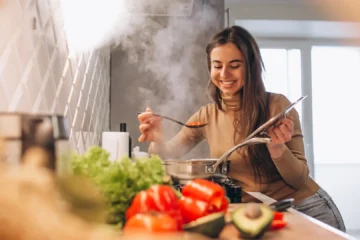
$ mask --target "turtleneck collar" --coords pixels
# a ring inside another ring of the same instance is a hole
[[[222,101],[221,102],[223,110],[228,111],[234,111],[239,110],[241,106],[240,105],[240,93],[238,93],[234,95],[231,96],[225,95],[221,93],[221,97]]]

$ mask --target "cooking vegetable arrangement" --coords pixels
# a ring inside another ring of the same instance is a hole
[[[74,174],[89,177],[99,188],[103,194],[107,205],[107,217],[106,222],[123,230],[123,234],[146,232],[156,233],[185,231],[199,233],[211,238],[218,238],[225,227],[229,225],[234,225],[243,238],[259,238],[268,230],[279,230],[286,226],[283,213],[275,211],[268,205],[254,203],[242,204],[230,214],[228,210],[229,202],[223,187],[214,182],[203,179],[197,179],[187,182],[180,192],[173,188],[163,169],[161,158],[154,156],[144,159],[138,159],[133,161],[127,157],[115,162],[109,161],[109,154],[100,147],[92,147],[84,155],[74,155],[72,165]]]
[[[252,203],[244,204],[231,213],[231,220],[226,221],[226,214],[228,210],[229,203],[221,186],[213,182],[202,179],[197,179],[191,181],[183,187],[180,197],[172,187],[164,185],[156,185],[138,193],[126,213],[126,222],[124,228],[124,233],[144,231],[149,232],[165,232],[186,231],[199,233],[211,238],[217,238],[227,223],[235,226],[243,238],[259,238],[268,230],[278,230],[286,226],[284,219],[284,213],[275,211],[265,204],[260,204]]]

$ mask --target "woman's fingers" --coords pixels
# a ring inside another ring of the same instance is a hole
[[[138,139],[139,142],[143,142],[146,141],[147,137],[147,134],[142,134]]]
[[[272,140],[272,143],[276,144],[281,143],[285,143],[291,140],[292,136],[292,131],[290,131],[287,125],[283,124],[279,125],[281,126],[274,127],[268,130],[268,134],[269,134]]]
[[[275,134],[277,139],[276,140],[281,143],[284,142],[284,135],[280,128],[275,128],[274,131]]]
[[[281,124],[283,124],[287,127],[290,132],[293,132],[294,128],[294,123],[292,119],[293,118],[284,118],[283,120],[282,118]]]
[[[282,134],[283,134],[283,138],[285,142],[287,142],[291,140],[292,136],[292,131],[284,124],[283,124],[279,126],[279,128]]]
[[[162,118],[157,116],[154,116],[151,109],[146,107],[146,111],[138,115],[138,119],[140,123],[139,128],[139,129],[141,133],[140,137],[138,139],[139,142],[150,141],[157,141],[158,139],[162,139],[162,126],[161,124]]]
[[[144,113],[140,113],[138,116],[138,121],[139,119],[140,123],[144,123],[149,122],[149,120],[152,116],[152,112],[142,112]]]
[[[289,116],[287,117],[282,119],[276,123],[273,127],[269,128],[268,133],[272,138],[273,142],[280,142],[284,143],[290,141],[294,132],[294,123],[291,116]]]
[[[140,132],[143,133],[144,133],[153,127],[152,124],[148,123],[143,123],[145,124],[140,124],[139,127]]]

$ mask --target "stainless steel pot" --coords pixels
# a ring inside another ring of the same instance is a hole
[[[175,183],[179,182],[180,183],[188,181],[197,178],[204,178],[204,179],[212,177],[213,178],[224,178],[227,176],[229,169],[229,161],[225,161],[219,164],[219,167],[215,169],[214,173],[207,172],[206,169],[210,168],[217,163],[218,159],[192,159],[188,160],[165,160],[163,163],[165,171],[168,175],[172,177],[172,178]]]
[[[166,173],[174,179],[180,182],[198,178],[226,178],[229,171],[229,164],[228,157],[237,149],[244,146],[258,144],[267,143],[271,142],[271,138],[253,138],[245,141],[235,146],[222,155],[219,159],[201,159],[179,160],[165,160],[163,163]]]

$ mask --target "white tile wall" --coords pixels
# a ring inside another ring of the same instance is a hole
[[[58,0],[0,0],[0,111],[13,111],[60,114],[67,116],[71,128],[70,137],[70,143],[75,150],[82,152],[92,145],[100,143],[101,132],[109,129],[110,53],[108,49],[75,54],[69,53],[65,35],[62,29],[60,12]]]

